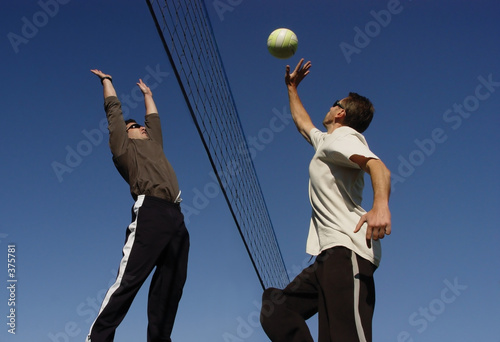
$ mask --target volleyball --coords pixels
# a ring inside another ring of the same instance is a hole
[[[275,57],[281,59],[286,59],[292,57],[295,53],[298,47],[298,41],[297,37],[294,32],[288,29],[284,28],[280,28],[273,31],[269,36],[267,42],[267,46],[270,53]]]

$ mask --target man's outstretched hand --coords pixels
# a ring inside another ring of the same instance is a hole
[[[139,82],[137,84],[141,90],[144,95],[153,95],[150,89],[142,80],[143,79],[139,79]]]
[[[302,65],[304,61],[303,57],[298,63],[292,73],[290,73],[290,66],[288,65],[287,64],[286,69],[285,82],[287,86],[298,87],[298,86],[304,77],[309,74],[309,70],[311,66],[311,62],[309,61]]]
[[[91,69],[91,72],[99,77],[101,80],[106,77],[112,78],[111,75],[106,74],[101,71],[102,70],[95,69]]]

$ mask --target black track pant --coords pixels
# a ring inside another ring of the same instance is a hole
[[[373,276],[376,266],[344,247],[334,247],[325,251],[318,256],[314,264],[305,269],[283,290],[273,288],[269,288],[264,291],[261,311],[261,325],[272,342],[314,342],[309,329],[305,321],[317,313],[319,325],[319,342],[370,342],[372,338],[372,320],[375,301],[375,292]]]
[[[158,198],[140,195],[132,209],[132,222],[127,228],[125,244],[116,281],[109,289],[104,299],[99,313],[91,328],[87,341],[96,342],[106,342],[113,341],[116,329],[124,318],[134,298],[144,282],[152,271],[156,267],[150,286],[148,300],[148,317],[147,342],[171,342],[170,337],[186,277],[189,245],[189,235],[184,223],[184,218],[179,206]]]

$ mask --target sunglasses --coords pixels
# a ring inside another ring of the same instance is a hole
[[[130,126],[126,129],[126,133],[127,132],[131,129],[141,128],[142,126],[136,123],[137,124],[134,124]]]
[[[345,110],[345,108],[342,104],[341,106],[340,100],[337,100],[333,105],[332,107],[336,107],[336,106],[340,107],[340,108]]]

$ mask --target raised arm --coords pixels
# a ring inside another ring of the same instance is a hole
[[[139,79],[139,81],[137,84],[141,90],[144,96],[146,111],[146,115],[152,114],[154,113],[158,113],[158,111],[154,101],[152,92],[148,86],[141,80],[143,79]]]
[[[361,217],[354,231],[355,233],[359,231],[362,225],[366,222],[367,224],[366,238],[368,247],[371,247],[371,239],[376,240],[384,238],[385,235],[391,235],[391,215],[388,204],[389,200],[391,183],[390,178],[390,172],[382,161],[377,159],[372,159],[357,155],[353,155],[350,159],[357,164],[370,175],[371,179],[374,197],[373,200],[373,208]]]
[[[105,74],[101,71],[97,69],[92,69],[91,72],[98,76],[100,79],[103,86],[103,92],[104,98],[106,98],[112,96],[117,96],[116,92],[112,83],[112,78],[109,74]]]
[[[154,101],[152,92],[148,86],[140,78],[137,84],[141,90],[144,96],[145,106],[146,111],[145,118],[145,125],[148,136],[153,140],[158,141],[163,147],[163,141],[162,132],[159,115],[150,115],[153,114],[158,114],[158,110]]]
[[[302,58],[296,66],[294,71],[290,74],[290,65],[286,66],[285,82],[287,86],[290,106],[292,117],[298,130],[305,139],[310,143],[311,143],[309,135],[310,131],[315,127],[312,122],[309,115],[303,105],[298,94],[297,88],[302,80],[309,72],[311,65],[310,60],[303,65],[304,59]]]

